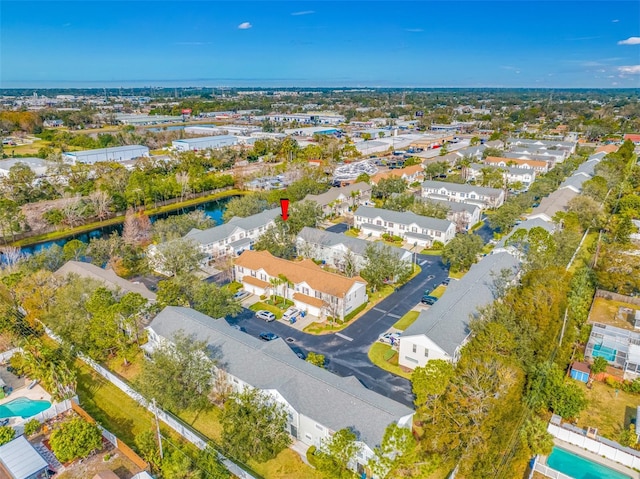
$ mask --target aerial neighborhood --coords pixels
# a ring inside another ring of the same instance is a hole
[[[0,477],[122,478],[389,478],[640,477],[640,434],[636,428],[640,406],[640,145],[640,102],[621,93],[558,91],[550,102],[545,91],[447,89],[438,92],[339,88],[159,88],[3,91],[0,97],[0,190]],[[622,475],[571,476],[578,461]],[[591,122],[595,106],[608,121]]]

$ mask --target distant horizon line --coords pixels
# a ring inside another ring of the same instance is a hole
[[[256,80],[234,80],[240,83],[218,84],[196,84],[200,82],[217,80],[207,79],[209,80],[154,80],[155,84],[146,84],[142,83],[152,80],[133,80],[125,81],[91,80],[63,81],[37,80],[0,82],[0,90],[49,89],[133,89],[168,89],[172,88],[191,89],[246,89],[269,90],[277,88],[309,90],[314,89],[371,89],[375,90],[394,89],[419,90],[431,89],[438,90],[457,90],[464,89],[471,90],[484,89],[507,90],[520,90],[524,89],[533,90],[640,90],[640,86],[552,86],[530,85],[515,86],[495,85],[458,85],[454,86],[434,85],[422,85],[424,86],[392,84],[365,85],[361,84],[302,84],[278,83],[269,85],[270,82],[278,82],[283,80],[267,80],[261,83],[248,83]],[[15,84],[20,83],[19,85],[4,86],[8,84]],[[45,82],[49,85],[41,85]]]

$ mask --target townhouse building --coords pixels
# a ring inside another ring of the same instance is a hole
[[[445,206],[448,210],[447,215],[447,219],[455,224],[457,232],[468,231],[471,227],[480,222],[482,209],[478,206],[473,204],[456,202],[446,200],[432,199],[421,199],[424,201]]]
[[[408,184],[410,184],[424,180],[424,169],[422,164],[409,166],[404,168],[394,169],[384,172],[378,173],[371,177],[371,183],[377,185],[382,179],[395,178],[401,178]]]
[[[483,173],[483,169],[487,168],[494,169],[500,169],[503,177],[503,185],[508,186],[518,182],[522,185],[522,189],[527,190],[536,178],[536,171],[531,168],[525,168],[517,166],[497,166],[474,163],[469,166],[467,170],[468,179],[476,181],[481,180]]]
[[[374,450],[382,441],[386,428],[392,424],[411,429],[414,411],[410,408],[366,388],[353,376],[341,377],[298,358],[281,338],[266,343],[231,327],[223,318],[215,319],[188,308],[178,307],[167,307],[157,315],[147,329],[149,342],[144,346],[147,352],[151,352],[160,345],[170,343],[175,334],[179,331],[207,343],[209,350],[215,353],[217,361],[211,363],[216,377],[215,385],[227,392],[241,392],[247,388],[257,389],[282,406],[288,414],[286,429],[293,439],[318,448],[337,431],[348,427],[355,431],[357,438],[357,452],[350,462],[350,467],[360,474],[364,473],[369,459],[373,457]]]
[[[549,171],[550,167],[548,161],[544,161],[536,160],[515,158],[497,157],[488,156],[484,161],[485,164],[498,167],[515,166],[523,168],[529,168],[534,170],[538,173],[545,173]]]
[[[401,237],[408,243],[423,247],[431,247],[434,241],[438,241],[444,244],[448,243],[455,236],[456,230],[454,223],[448,220],[439,219],[422,216],[411,212],[400,212],[370,207],[359,207],[354,214],[354,224],[362,233],[375,238],[381,237],[384,233]]]
[[[242,284],[245,290],[257,295],[268,295],[274,293],[292,301],[297,308],[319,318],[330,317],[342,319],[352,311],[369,300],[366,290],[367,282],[359,276],[347,277],[326,271],[311,260],[291,261],[276,257],[265,251],[248,250],[243,252],[235,261],[234,270],[236,280]]]
[[[423,198],[436,199],[466,203],[476,205],[483,209],[497,208],[504,203],[505,195],[504,190],[495,188],[491,188],[465,184],[456,184],[452,183],[429,180],[422,183],[422,194]]]
[[[350,237],[343,234],[309,227],[304,227],[297,236],[296,245],[298,255],[320,261],[344,273],[350,262],[357,275],[366,265],[365,251],[372,243],[362,239]],[[396,247],[390,247],[392,252],[399,261],[410,264],[412,260],[412,252]]]
[[[330,188],[327,192],[316,195],[307,195],[303,200],[310,200],[316,202],[322,209],[325,216],[338,215],[344,215],[349,209],[368,202],[371,198],[372,186],[364,182],[359,182],[336,188]]]

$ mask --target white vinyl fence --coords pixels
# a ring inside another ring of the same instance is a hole
[[[26,419],[23,419],[12,425],[13,428],[16,432],[17,436],[24,433],[24,424],[29,421],[34,419],[41,423],[45,422],[56,417],[72,408],[71,403],[71,398],[58,403],[54,403],[47,409],[37,414]]]
[[[556,470],[551,468],[546,465],[539,462],[536,457],[536,461],[532,470],[540,473],[549,478],[554,479],[573,479],[572,477],[562,473]]]
[[[558,425],[550,423],[547,429],[553,436],[568,443],[575,445],[596,454],[633,469],[640,470],[640,452],[623,446],[617,443],[598,436],[594,439],[587,437],[584,430],[575,427],[567,424]]]
[[[158,415],[158,418],[183,437],[200,449],[204,449],[207,445],[207,441],[195,431],[168,413],[158,408],[156,412],[155,408],[144,397],[132,388],[124,381],[91,359],[79,353],[80,358],[102,376],[126,394],[151,412]],[[241,479],[258,479],[252,475],[237,464],[218,452],[217,453],[221,461],[231,473]],[[47,334],[58,342],[62,342],[60,338],[47,328],[45,328]]]

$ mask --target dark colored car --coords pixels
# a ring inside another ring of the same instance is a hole
[[[447,279],[443,280],[442,285],[447,286],[450,284],[451,278],[445,278]]]
[[[297,355],[299,359],[306,360],[307,355],[305,353],[301,348],[297,347],[291,347],[292,351]]]
[[[428,296],[423,296],[421,300],[421,303],[428,305],[432,305],[439,300],[438,299],[437,297],[426,295]]]
[[[264,341],[271,341],[276,339],[280,337],[274,333],[270,332],[263,332],[259,334],[259,338]]]

